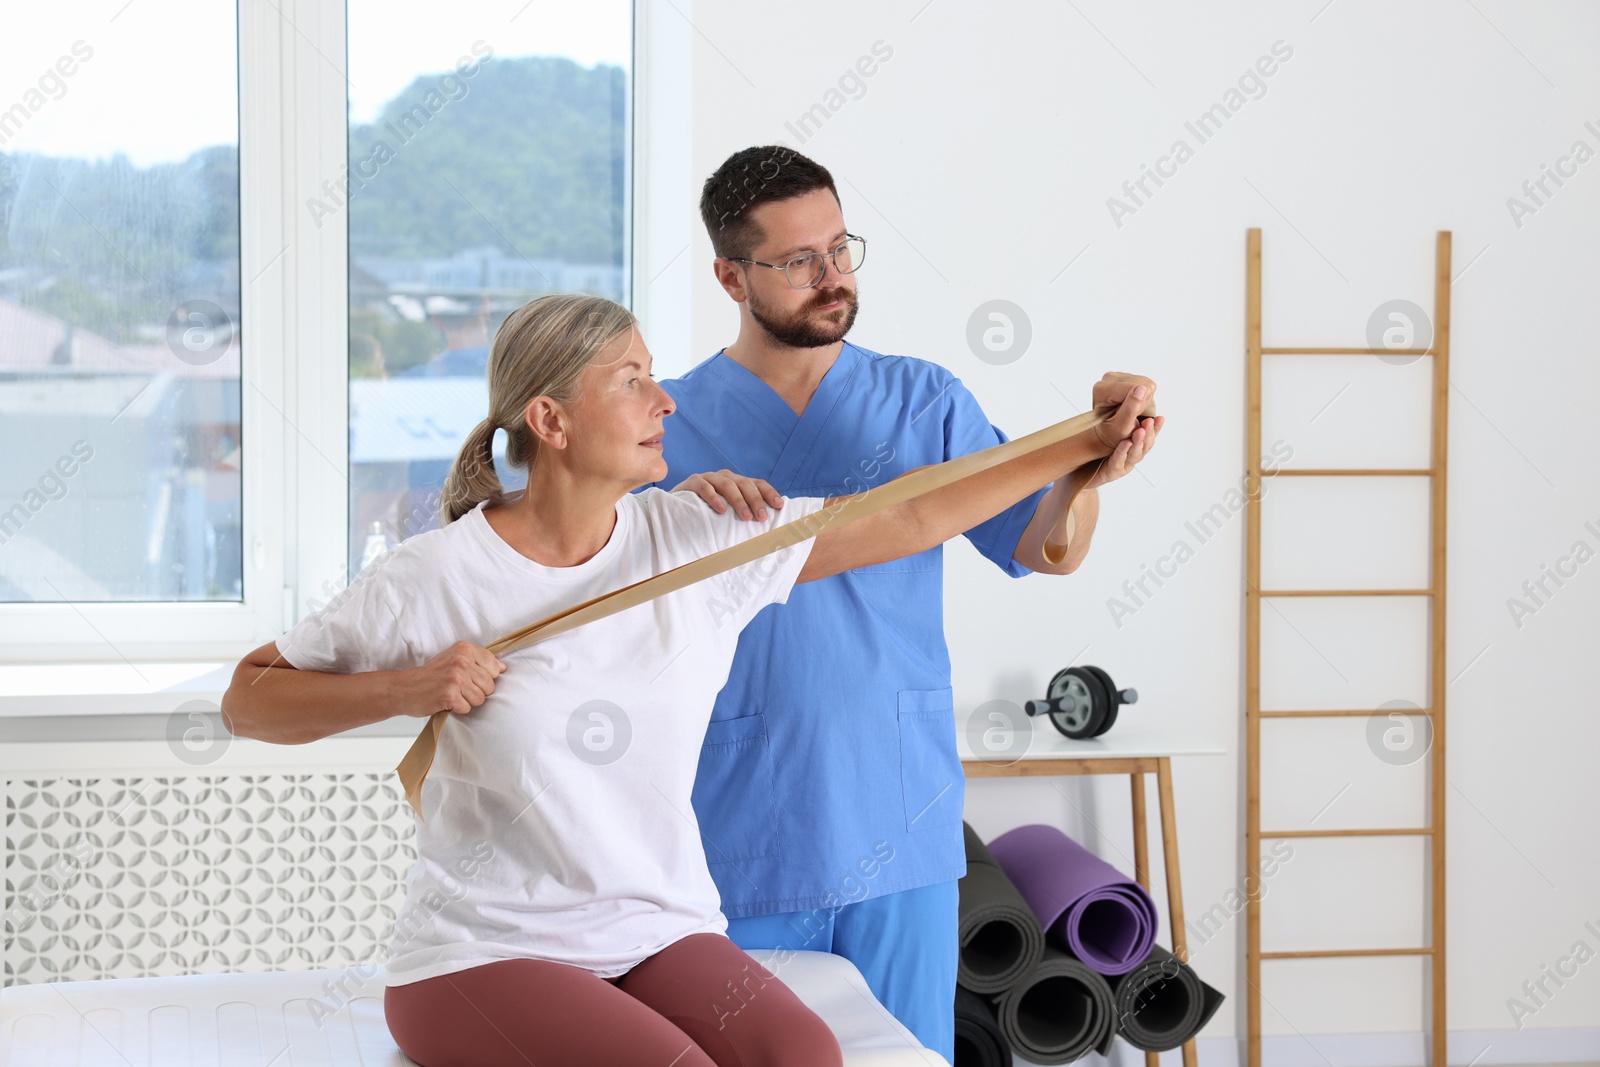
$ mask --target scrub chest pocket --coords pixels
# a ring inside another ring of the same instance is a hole
[[[709,866],[782,855],[778,842],[773,762],[764,714],[759,713],[708,722],[691,800],[696,810],[721,813],[738,812],[740,822],[747,831],[735,839],[714,843],[702,836]]]
[[[897,697],[897,715],[899,736],[901,781],[907,832],[917,832],[944,828],[961,824],[964,797],[964,774],[956,750],[954,730],[953,688],[947,687],[934,690],[901,690]]]

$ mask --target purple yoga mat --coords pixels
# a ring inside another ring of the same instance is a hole
[[[1017,828],[987,843],[990,853],[1039,919],[1048,941],[1066,950],[1102,975],[1121,975],[1134,969],[1150,954],[1159,922],[1153,901],[1143,887],[1051,826],[1036,824]]]

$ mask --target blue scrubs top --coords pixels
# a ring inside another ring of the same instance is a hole
[[[942,626],[942,545],[918,554],[795,586],[786,604],[765,607],[742,632],[729,680],[719,694],[705,738],[692,799],[713,876],[729,918],[820,908],[956,879],[965,873],[963,834],[964,777],[957,754],[949,659]],[[946,368],[919,359],[879,354],[846,342],[801,416],[757,376],[721,352],[663,386],[678,407],[663,423],[668,476],[653,485],[669,490],[691,474],[723,469],[769,481],[784,496],[841,496],[879,485],[915,467],[937,463],[1009,440],[984,414],[974,397]],[[1012,577],[1030,572],[1010,558],[1044,489],[964,534],[979,551]]]

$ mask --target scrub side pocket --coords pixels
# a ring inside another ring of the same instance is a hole
[[[961,824],[964,797],[964,773],[956,751],[952,687],[933,690],[904,690],[898,692],[897,705],[902,793],[908,832],[933,830]]]
[[[741,861],[782,855],[778,842],[773,762],[763,713],[709,721],[691,796],[699,824],[712,830],[711,836],[701,835],[709,866],[735,864]]]

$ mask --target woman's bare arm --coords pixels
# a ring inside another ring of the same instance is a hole
[[[283,659],[274,641],[251,652],[238,665],[220,706],[225,725],[234,735],[280,744],[302,744],[397,715],[425,717],[443,709],[463,714],[482,704],[495,689],[494,678],[506,669],[505,664],[485,648],[461,640],[422,666],[408,669],[344,674],[296,670]]]
[[[1131,433],[1145,404],[1130,394],[1110,421],[1096,427],[840,527],[827,529],[819,534],[796,583],[828,577],[850,569],[893,560],[931,548],[997,514],[1065,474],[1109,453],[1111,447],[1103,443],[1107,433],[1115,440]]]

